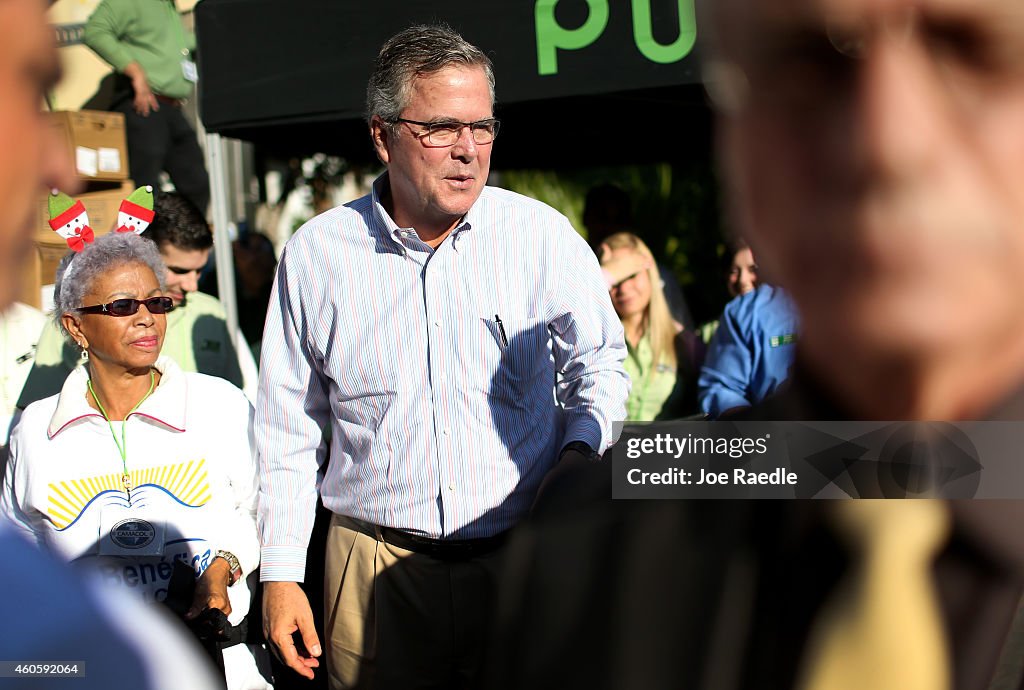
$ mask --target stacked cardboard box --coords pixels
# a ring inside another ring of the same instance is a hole
[[[77,175],[84,188],[83,192],[73,196],[83,202],[88,214],[90,225],[97,236],[110,232],[116,220],[120,202],[135,188],[128,178],[128,163],[125,133],[124,116],[120,113],[93,111],[51,112],[49,116],[76,167]],[[20,300],[38,308],[49,308],[45,289],[54,282],[57,264],[68,250],[66,241],[50,229],[48,224],[49,218],[47,196],[41,193],[37,203],[38,215],[34,254],[25,269]]]
[[[49,114],[52,125],[60,131],[59,135],[75,163],[77,174],[84,182],[108,181],[120,182],[128,178],[128,165],[124,116],[120,112],[87,111],[62,111]]]

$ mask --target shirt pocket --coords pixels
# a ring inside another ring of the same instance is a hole
[[[484,369],[490,375],[482,383],[489,394],[501,397],[511,397],[527,392],[532,381],[539,375],[546,375],[551,372],[550,336],[546,324],[538,317],[499,319],[480,317],[484,328],[481,332],[486,365]]]

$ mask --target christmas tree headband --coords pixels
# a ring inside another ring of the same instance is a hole
[[[94,241],[95,235],[91,227],[85,207],[80,200],[76,200],[54,188],[48,198],[49,224],[52,230],[66,240],[70,249],[77,253],[82,251],[85,245]],[[121,202],[116,228],[116,232],[130,232],[140,235],[154,219],[152,186],[148,185],[137,189]]]

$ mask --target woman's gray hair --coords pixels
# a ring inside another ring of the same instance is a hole
[[[162,290],[166,289],[164,264],[156,245],[151,241],[132,233],[121,233],[113,232],[96,238],[94,242],[86,245],[81,252],[67,254],[57,267],[54,294],[54,310],[53,317],[58,327],[66,338],[71,338],[63,325],[61,316],[77,308],[85,306],[82,301],[98,277],[119,266],[136,263],[149,267],[153,272]]]
[[[385,42],[378,55],[367,87],[366,119],[368,124],[374,115],[378,115],[389,127],[394,127],[394,123],[408,104],[412,85],[415,77],[431,74],[451,66],[482,67],[487,78],[492,107],[495,101],[494,75],[491,61],[483,51],[467,41],[447,24],[421,25],[411,26],[395,35]]]

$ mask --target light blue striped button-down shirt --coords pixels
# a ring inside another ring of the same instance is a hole
[[[413,229],[399,229],[378,201],[387,174],[376,181],[371,195],[313,218],[290,240],[280,261],[264,336],[256,427],[261,471],[260,524],[263,580],[302,581],[317,494],[317,471],[326,456],[321,429],[331,427],[330,461],[319,490],[326,507],[336,513],[437,538],[477,538],[509,529],[528,512],[540,482],[565,444],[579,440],[600,451],[612,443],[612,422],[624,419],[629,382],[622,364],[625,356],[624,337],[595,257],[565,217],[544,204],[504,190],[487,187],[460,224],[435,251],[419,240]]]

